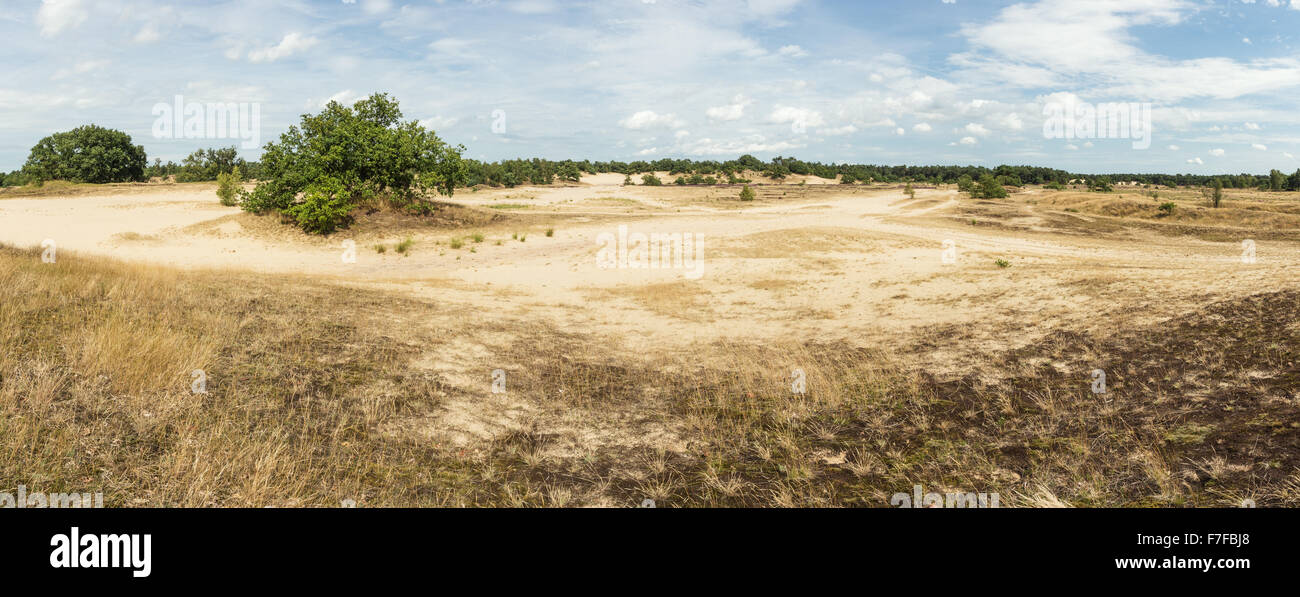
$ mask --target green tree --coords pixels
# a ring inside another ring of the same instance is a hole
[[[92,124],[76,128],[70,131],[53,134],[40,140],[32,149],[23,169],[26,174],[39,181],[54,180],[65,180],[84,183],[101,183],[143,181],[147,158],[143,147],[132,143],[132,138],[124,132],[100,127]]]
[[[1269,189],[1275,191],[1280,191],[1285,190],[1287,180],[1285,174],[1278,170],[1274,169],[1270,171],[1269,182]]]
[[[237,205],[237,201],[240,188],[241,178],[239,166],[235,166],[229,173],[221,173],[217,175],[217,183],[218,185],[217,194],[222,205],[229,206]]]
[[[1211,184],[1212,194],[1211,200],[1214,208],[1219,208],[1223,198],[1223,190],[1224,186],[1222,181],[1216,177]]]
[[[450,146],[415,121],[402,122],[398,101],[380,92],[349,107],[331,101],[320,114],[303,116],[299,125],[290,127],[277,142],[265,146],[258,185],[253,191],[241,193],[241,205],[249,212],[277,211],[297,222],[305,231],[326,234],[351,223],[350,211],[362,202],[375,199],[418,213],[430,213],[436,206],[425,198],[432,191],[451,196],[457,184],[465,180],[468,170],[460,155],[464,147]]]
[[[975,190],[974,180],[968,174],[962,174],[957,181],[958,190],[961,192],[965,192],[974,194]]]
[[[1004,187],[995,177],[990,174],[984,174],[981,178],[972,196],[979,198],[1006,198],[1008,194]]]
[[[1295,191],[1300,191],[1300,169],[1297,169],[1297,171],[1289,177],[1287,187],[1288,190]]]
[[[646,186],[663,186],[662,180],[653,174],[646,174],[642,176],[642,184]]]
[[[915,190],[910,182],[905,185],[904,192],[908,197],[914,199],[915,197]]]
[[[566,162],[559,167],[559,179],[570,182],[580,182],[581,177],[581,173],[577,165],[572,162]]]
[[[755,194],[753,190],[747,185],[745,185],[742,190],[739,197],[741,201],[753,201],[755,198]]]

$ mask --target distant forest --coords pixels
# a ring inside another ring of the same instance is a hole
[[[690,185],[742,184],[754,181],[744,178],[752,172],[779,181],[794,175],[838,180],[841,184],[862,183],[891,183],[956,184],[966,176],[975,181],[989,175],[1005,186],[1040,185],[1063,185],[1082,179],[1106,189],[1111,183],[1136,182],[1142,185],[1180,186],[1211,186],[1216,179],[1226,188],[1253,188],[1300,191],[1300,169],[1290,175],[1274,170],[1268,175],[1243,174],[1207,175],[1143,173],[1096,175],[1035,166],[898,166],[810,162],[791,157],[777,157],[765,162],[749,154],[729,161],[677,159],[640,160],[630,162],[616,161],[517,159],[492,162],[464,159],[464,177],[459,186],[513,187],[520,185],[547,185],[559,182],[577,182],[582,174],[616,173],[625,175],[627,184],[667,184]],[[238,167],[243,179],[259,179],[261,163],[240,158],[235,147],[197,150],[180,163],[155,161],[143,168],[143,179],[174,177],[175,182],[212,181]],[[0,173],[0,186],[19,186],[33,181],[31,173],[20,170],[6,174]],[[666,171],[673,179],[663,180],[652,176],[642,182],[641,175]]]

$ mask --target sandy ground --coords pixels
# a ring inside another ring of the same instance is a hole
[[[324,239],[289,232],[267,233],[270,221],[219,205],[213,191],[202,187],[126,195],[0,200],[0,242],[26,247],[54,239],[61,256],[88,253],[189,268],[239,269],[310,276],[464,305],[468,314],[490,309],[494,316],[527,320],[541,318],[570,331],[617,336],[628,350],[684,347],[713,340],[846,339],[861,343],[906,344],[926,330],[948,338],[954,354],[976,341],[983,350],[1029,342],[1037,332],[1063,326],[1096,330],[1166,317],[1216,298],[1228,298],[1290,285],[1300,278],[1295,245],[1260,243],[1258,264],[1242,264],[1239,246],[1132,230],[1122,238],[1102,238],[1035,228],[1032,208],[1025,230],[970,225],[951,215],[960,203],[953,190],[921,190],[910,200],[899,191],[825,186],[810,191],[786,185],[783,197],[742,204],[731,199],[734,189],[621,186],[622,175],[604,175],[575,186],[529,187],[456,194],[456,203],[549,219],[547,224],[496,225],[482,229],[487,240],[452,250],[447,241],[473,230],[416,233],[413,251],[403,257],[391,248],[399,238],[359,237],[345,231]],[[601,268],[597,261],[602,233],[617,236],[622,225],[631,233],[690,234],[703,244],[699,269]],[[344,262],[345,240],[356,243],[356,262]],[[955,263],[944,263],[945,241],[956,249]],[[941,361],[946,352],[942,342],[931,352]],[[493,205],[525,205],[522,209],[491,209]],[[383,255],[372,248],[381,241],[389,244]],[[517,231],[528,235],[524,243],[510,237]]]

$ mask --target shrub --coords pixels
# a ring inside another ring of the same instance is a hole
[[[1157,215],[1162,216],[1167,216],[1173,214],[1176,208],[1176,204],[1173,202],[1165,202],[1160,205],[1158,209],[1160,213]]]
[[[399,253],[404,254],[408,254],[410,250],[414,244],[414,239],[408,236],[402,241],[396,245],[395,250]]]
[[[1007,260],[999,258],[995,261],[995,265],[1000,268],[1008,268],[1012,265]]]
[[[217,194],[222,205],[229,206],[233,206],[237,205],[240,188],[241,177],[239,168],[236,165],[230,173],[222,173],[217,175],[217,183],[218,185]]]
[[[661,180],[653,174],[647,174],[642,176],[642,181],[643,185],[648,186],[662,186],[663,184]]]
[[[545,232],[545,236],[548,237],[553,237],[554,235],[554,229],[552,228],[548,228]]]
[[[314,233],[327,234],[334,232],[337,228],[349,225],[353,219],[350,214],[353,205],[350,199],[350,193],[343,183],[334,177],[324,177],[312,183],[305,189],[302,201],[287,206],[281,210],[283,214],[294,220],[303,230]]]
[[[463,239],[456,237],[449,240],[449,244],[452,249],[459,249],[463,247]]]
[[[476,243],[482,243],[486,237],[481,233],[473,233],[470,238]]]
[[[910,182],[905,185],[904,192],[909,198],[914,199],[915,197],[915,190]]]
[[[42,139],[33,147],[23,168],[27,175],[39,181],[54,180],[65,180],[82,183],[101,183],[143,181],[147,158],[142,146],[132,144],[132,138],[123,132],[88,124],[66,132],[56,133]]]
[[[460,156],[464,148],[450,146],[414,121],[402,123],[398,103],[386,94],[376,94],[349,107],[331,101],[320,114],[303,116],[299,126],[292,126],[277,142],[266,145],[261,164],[261,180],[253,191],[240,193],[243,209],[253,212],[277,211],[295,220],[306,231],[327,234],[351,223],[351,210],[365,200],[380,199],[417,213],[427,213],[436,208],[424,199],[431,190],[451,196],[457,183],[465,178],[466,167]]]
[[[753,190],[747,185],[745,185],[741,192],[739,197],[741,201],[753,201],[755,198],[755,194]]]
[[[1008,193],[1002,185],[996,178],[989,174],[985,174],[981,178],[977,186],[974,186],[971,191],[972,198],[1004,198],[1008,197]]]

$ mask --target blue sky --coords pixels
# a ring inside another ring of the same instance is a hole
[[[731,159],[747,152],[762,158],[783,155],[821,161],[888,164],[1034,164],[1082,172],[1294,172],[1300,155],[1300,0],[1110,0],[829,2],[808,0],[453,0],[414,2],[390,0],[171,2],[156,0],[9,0],[0,9],[4,77],[0,81],[0,170],[19,168],[33,144],[43,136],[90,122],[127,131],[154,157],[177,161],[198,147],[237,145],[238,139],[156,138],[154,106],[182,95],[186,102],[257,103],[262,143],[273,140],[304,113],[317,111],[329,99],[351,101],[379,90],[398,97],[407,118],[420,120],[475,158]],[[1044,136],[1044,105],[1050,104],[1151,103],[1151,147],[1137,150],[1129,139],[1058,139]]]

